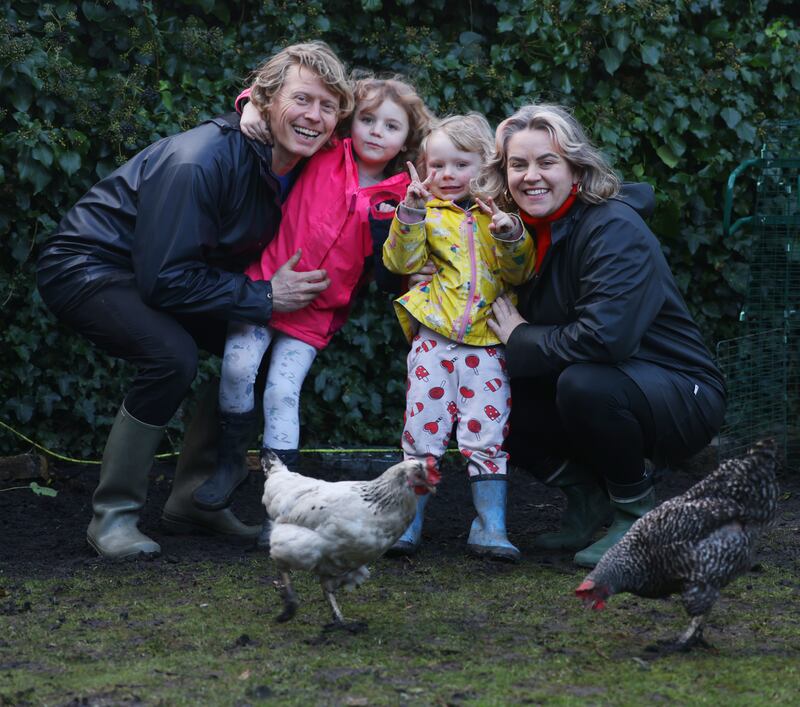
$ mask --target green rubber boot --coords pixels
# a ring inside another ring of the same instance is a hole
[[[218,391],[219,381],[215,379],[208,382],[200,393],[196,411],[185,432],[181,454],[178,460],[171,493],[164,506],[161,522],[166,531],[176,534],[194,533],[223,535],[248,540],[256,540],[260,531],[260,525],[246,525],[235,516],[230,508],[212,511],[197,509],[192,498],[193,492],[215,472],[217,461],[217,444],[220,430],[218,412]]]
[[[578,463],[567,461],[556,474],[545,481],[546,485],[559,488],[566,495],[567,505],[560,519],[558,531],[541,534],[534,539],[533,544],[539,548],[558,551],[563,550],[573,551],[582,549],[589,545],[595,533],[604,525],[612,521],[613,509],[609,501],[608,495],[601,485],[596,475]]]
[[[651,478],[647,477],[636,484],[620,485],[607,482],[612,505],[614,509],[614,519],[606,535],[596,542],[575,555],[574,562],[580,566],[592,568],[596,565],[608,549],[618,542],[636,521],[655,507],[655,492]]]
[[[103,453],[99,483],[92,497],[93,517],[87,529],[87,541],[103,557],[109,559],[122,559],[139,555],[155,557],[162,550],[158,544],[138,530],[139,514],[146,499],[148,479],[154,456],[163,435],[164,427],[147,424],[136,419],[127,412],[123,404],[118,412]]]

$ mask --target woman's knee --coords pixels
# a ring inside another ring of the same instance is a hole
[[[593,408],[608,398],[606,386],[602,384],[603,380],[602,371],[598,371],[596,366],[576,364],[565,369],[558,378],[556,389],[556,406],[561,414],[574,410],[584,410],[588,407]]]

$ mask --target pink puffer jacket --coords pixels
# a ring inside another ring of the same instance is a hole
[[[369,187],[359,188],[357,166],[353,156],[350,137],[314,155],[303,169],[284,206],[279,232],[263,253],[260,260],[249,267],[245,273],[253,280],[266,280],[301,247],[303,256],[295,269],[301,271],[325,268],[332,284],[307,307],[291,313],[275,313],[268,325],[320,349],[326,346],[335,332],[346,322],[355,292],[361,283],[365,259],[373,253],[369,217],[392,219],[393,212],[377,212],[377,204],[386,201],[400,202],[404,197],[409,180],[408,174],[401,173]]]

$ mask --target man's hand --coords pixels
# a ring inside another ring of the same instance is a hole
[[[273,143],[271,133],[267,124],[262,115],[258,110],[251,102],[247,102],[242,110],[242,114],[240,120],[240,128],[243,134],[249,138],[259,141],[271,147]]]
[[[330,281],[325,270],[321,269],[305,272],[293,271],[302,256],[300,248],[296,253],[276,271],[271,279],[272,291],[273,310],[277,312],[291,312],[305,307],[330,285]]]
[[[519,313],[506,295],[501,295],[492,305],[492,311],[495,319],[488,319],[487,323],[489,327],[505,345],[508,341],[512,333],[519,325],[528,323]]]

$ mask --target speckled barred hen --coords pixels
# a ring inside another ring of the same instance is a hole
[[[690,626],[674,645],[684,650],[701,641],[703,625],[722,588],[752,566],[754,548],[759,532],[773,519],[776,512],[778,489],[775,478],[777,447],[772,439],[755,444],[744,457],[725,461],[713,473],[681,495],[666,501],[637,521],[620,541],[609,549],[576,590],[576,595],[595,610],[604,608],[606,599],[615,593],[628,592],[644,597],[658,598],[680,592],[685,609],[691,618]]]

